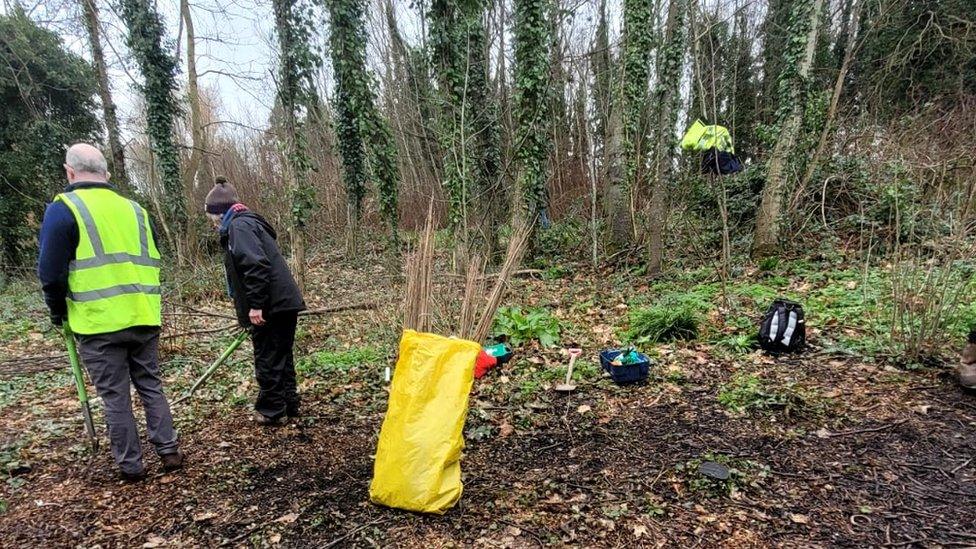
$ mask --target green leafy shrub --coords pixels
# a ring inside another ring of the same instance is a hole
[[[559,321],[546,310],[541,308],[528,308],[524,310],[519,307],[502,307],[497,311],[492,334],[496,337],[505,337],[512,345],[517,346],[531,340],[537,340],[541,345],[549,347],[553,346],[558,342],[560,331]]]
[[[643,309],[639,309],[631,312],[629,320],[629,328],[625,333],[625,338],[630,341],[638,343],[654,343],[677,340],[691,340],[697,338],[700,315],[697,308],[687,303],[672,302],[662,303]]]

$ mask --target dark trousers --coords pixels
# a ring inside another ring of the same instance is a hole
[[[114,333],[77,336],[80,356],[103,402],[113,458],[124,472],[137,475],[143,471],[141,442],[132,409],[130,384],[135,387],[144,408],[149,439],[160,456],[178,451],[177,436],[168,402],[163,392],[158,363],[159,327],[132,327]]]
[[[293,351],[297,321],[297,312],[287,312],[267,316],[265,324],[261,326],[253,326],[251,332],[255,358],[255,373],[259,388],[259,393],[254,409],[268,418],[276,419],[287,413],[297,414],[300,400],[297,390]]]

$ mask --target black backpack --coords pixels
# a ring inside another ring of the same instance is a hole
[[[759,345],[765,350],[772,353],[788,353],[800,351],[806,344],[804,313],[802,306],[798,303],[783,299],[778,297],[766,312],[760,325],[759,338]]]

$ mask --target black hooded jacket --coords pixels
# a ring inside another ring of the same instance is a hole
[[[250,326],[249,313],[250,309],[262,310],[265,318],[278,313],[302,311],[306,308],[302,295],[276,243],[276,232],[264,218],[247,210],[231,214],[231,218],[220,227],[220,243],[225,252],[225,264],[230,292],[233,298],[238,319],[242,326]]]

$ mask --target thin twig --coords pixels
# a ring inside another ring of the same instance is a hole
[[[379,307],[379,303],[362,303],[336,306],[311,309],[299,312],[298,315],[303,316],[319,315],[354,310],[372,310]]]
[[[897,426],[907,422],[909,420],[905,419],[878,427],[855,430],[843,431],[828,434],[829,437],[836,437],[883,431]]]
[[[180,337],[186,337],[196,335],[214,334],[234,328],[240,325],[236,322],[216,328],[186,332],[167,334],[161,336],[161,339],[170,339]]]
[[[392,517],[376,519],[357,528],[348,532],[340,537],[335,539],[324,546],[323,549],[328,549],[337,545],[361,531],[369,527],[378,525],[392,520]]]

